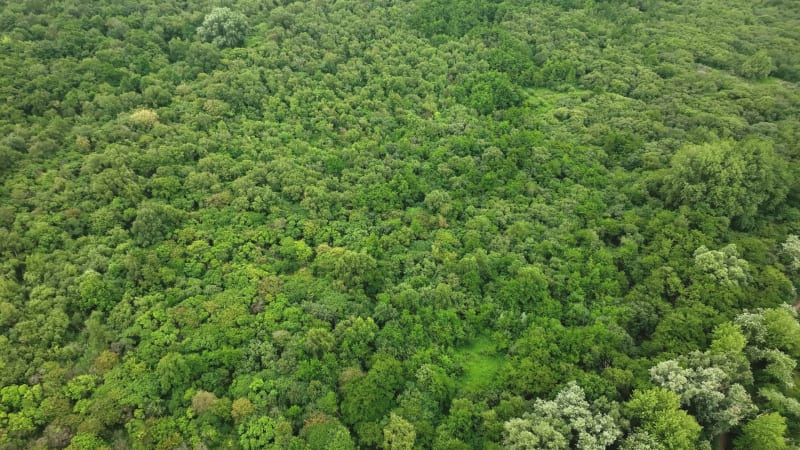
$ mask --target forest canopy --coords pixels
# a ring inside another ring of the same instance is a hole
[[[800,272],[800,7],[787,0],[377,0],[80,1],[0,0],[0,383],[0,449],[565,449],[780,449],[800,446],[800,328],[797,292]]]

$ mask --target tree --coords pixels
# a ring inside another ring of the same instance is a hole
[[[520,269],[514,279],[508,281],[501,291],[505,301],[513,310],[527,311],[538,316],[560,318],[562,311],[561,304],[550,297],[548,282],[547,278],[541,269],[537,266],[525,266]]]
[[[680,395],[681,403],[689,408],[702,426],[707,438],[712,438],[733,428],[757,410],[745,388],[740,384],[732,382],[731,377],[722,369],[713,364],[708,359],[700,357],[700,352],[695,352],[695,358],[681,358],[662,362],[650,369],[651,378],[656,385],[670,390]]]
[[[137,244],[144,246],[148,246],[156,243],[161,240],[177,226],[183,216],[182,212],[171,206],[162,204],[157,202],[143,202],[136,211],[136,217],[131,226],[131,232]]]
[[[413,425],[397,414],[391,412],[389,422],[384,429],[384,437],[383,448],[386,450],[410,450],[414,447],[414,443],[416,436],[416,432]]]
[[[190,364],[182,354],[171,352],[164,355],[159,361],[156,367],[156,372],[158,375],[158,380],[163,393],[169,392],[172,389],[187,385],[191,380],[191,372]]]
[[[749,139],[742,142],[727,140],[717,141],[699,145],[688,145],[680,149],[671,159],[671,166],[665,180],[664,189],[667,201],[673,205],[686,205],[710,208],[714,213],[736,219],[741,226],[749,226],[760,209],[776,206],[785,199],[789,185],[786,169],[786,163],[776,155],[770,142],[756,139]]]
[[[738,68],[738,71],[740,75],[746,78],[758,80],[768,77],[771,72],[776,69],[772,59],[766,51],[761,50],[746,58]]]
[[[342,387],[343,397],[341,404],[342,419],[346,424],[355,426],[359,424],[379,422],[394,405],[394,400],[399,389],[402,385],[402,366],[398,361],[390,357],[382,355],[377,357],[367,376],[350,381]]]
[[[73,437],[70,441],[70,445],[66,447],[69,450],[98,449],[109,448],[103,440],[92,433],[84,432],[80,432]]]
[[[247,18],[243,14],[233,11],[226,7],[219,7],[213,9],[205,18],[202,24],[198,29],[197,32],[201,39],[206,42],[210,42],[222,48],[237,47],[242,45],[248,32]]]
[[[81,299],[80,308],[86,311],[96,310],[103,311],[109,311],[114,305],[116,299],[115,294],[108,284],[103,279],[102,275],[95,271],[90,269],[85,272],[80,278],[79,290]]]
[[[504,424],[505,431],[504,444],[507,448],[516,449],[534,448],[559,449],[575,448],[589,450],[599,450],[607,448],[619,438],[621,432],[610,415],[597,411],[598,407],[587,402],[582,388],[573,382],[560,391],[554,400],[548,401],[537,399],[532,412],[524,414],[522,418],[511,419]]]
[[[763,313],[764,321],[766,326],[767,340],[768,345],[785,352],[795,358],[800,358],[800,324],[797,319],[797,313],[789,307],[768,310]]]
[[[800,274],[800,238],[796,235],[789,235],[786,239],[784,243],[781,244],[781,249],[780,254],[786,262],[786,264],[792,273]]]
[[[307,332],[304,343],[305,350],[318,358],[324,354],[331,351],[334,347],[335,343],[335,339],[332,333],[328,330],[324,328],[312,328]]]
[[[537,422],[528,418],[515,418],[508,421],[504,424],[505,433],[504,442],[504,447],[510,450],[527,450],[532,449],[555,450],[565,450],[569,448],[569,442],[566,437],[549,423],[545,422]]]
[[[766,449],[775,450],[781,450],[787,448],[785,436],[787,428],[786,419],[777,413],[771,413],[757,417],[743,426],[741,435],[734,441],[734,450]]]
[[[265,449],[272,442],[275,436],[275,420],[268,416],[262,416],[253,418],[239,426],[239,443],[243,449],[248,450]]]
[[[192,398],[191,405],[193,411],[197,414],[202,414],[208,411],[214,407],[218,400],[214,393],[201,390],[198,390]]]
[[[334,331],[334,335],[338,341],[340,357],[346,360],[365,360],[369,354],[376,337],[379,330],[373,319],[369,317],[365,319],[361,317],[346,319],[338,323]]]
[[[755,375],[757,381],[775,383],[784,388],[792,388],[794,384],[794,373],[800,353],[800,325],[795,318],[796,314],[790,307],[783,307],[774,309],[742,314],[736,317],[734,322],[746,338],[747,346],[744,350],[747,357],[757,369]]]
[[[511,82],[507,74],[494,71],[487,71],[473,75],[467,76],[457,88],[457,97],[466,105],[476,109],[481,114],[489,114],[495,111],[518,105],[523,100],[523,95],[518,86]]]
[[[656,437],[646,432],[639,431],[631,434],[623,441],[620,447],[621,450],[664,450],[664,446],[660,443]]]
[[[749,313],[744,313],[736,317],[735,322],[742,330],[747,339],[749,345],[764,348],[770,348],[782,351],[795,358],[800,358],[800,324],[797,319],[797,314],[790,306]]]
[[[766,407],[790,419],[788,422],[792,435],[797,436],[798,424],[800,424],[800,401],[784,394],[770,387],[764,387],[759,390],[759,396],[765,403]]]
[[[719,250],[710,250],[704,246],[699,247],[694,253],[695,265],[701,272],[708,275],[718,283],[726,287],[737,286],[741,284],[745,284],[749,279],[749,266],[746,260],[740,258],[735,244],[730,244]]]
[[[701,427],[694,418],[685,411],[680,409],[680,396],[673,392],[662,388],[655,388],[650,390],[634,392],[632,399],[625,404],[625,411],[635,429],[653,437],[659,444],[661,448],[668,450],[689,450],[697,448]]]
[[[255,412],[255,407],[249,399],[245,398],[238,398],[233,401],[231,407],[231,417],[237,422],[241,421]]]
[[[450,194],[445,191],[436,189],[425,195],[424,204],[431,212],[447,216],[452,208]]]
[[[340,423],[336,419],[323,414],[318,414],[307,419],[304,427],[299,434],[305,438],[309,448],[312,450],[355,450],[356,447],[350,434],[349,430]]]
[[[133,127],[144,130],[151,130],[158,122],[159,118],[157,112],[150,109],[138,109],[130,114],[128,121]]]

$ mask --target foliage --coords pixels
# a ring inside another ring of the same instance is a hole
[[[771,58],[767,52],[761,50],[744,59],[743,63],[739,68],[739,74],[744,77],[754,79],[765,79],[775,68]]]
[[[725,432],[736,426],[757,410],[746,390],[741,384],[731,382],[731,377],[720,367],[701,365],[693,361],[688,361],[690,367],[683,368],[678,361],[670,360],[661,363],[653,367],[650,372],[655,384],[668,389],[680,395],[681,401],[695,416],[709,438]]]
[[[532,411],[521,418],[512,419],[505,423],[506,433],[503,444],[508,448],[516,449],[531,448],[551,448],[605,449],[616,441],[620,433],[611,416],[596,412],[586,400],[584,392],[577,384],[571,383],[559,393],[553,401],[537,400]]]
[[[201,26],[197,30],[197,34],[203,41],[212,43],[222,48],[242,46],[248,31],[248,26],[246,17],[241,13],[233,11],[226,7],[219,7],[213,9],[210,13],[206,15]]]
[[[781,246],[782,254],[787,260],[789,268],[795,273],[800,272],[800,237],[791,234]]]
[[[383,448],[387,450],[409,450],[413,448],[416,435],[413,425],[394,413],[390,415],[389,423],[384,429],[384,435]]]
[[[735,245],[731,244],[718,251],[713,251],[708,249],[704,246],[699,247],[694,253],[695,263],[696,267],[702,272],[706,273],[718,283],[725,286],[736,286],[740,283],[746,283],[748,280],[748,264],[745,260],[738,258],[739,254]]]
[[[137,1],[21,0],[0,7],[0,378],[0,448],[281,448],[550,448],[709,449],[713,440],[744,448],[797,446],[800,438],[800,392],[797,387],[800,338],[795,285],[800,281],[800,152],[800,11],[785,2],[508,0],[304,1]]]
[[[670,172],[667,176],[665,188],[668,201],[673,204],[685,204],[697,207],[707,207],[718,214],[739,220],[748,225],[760,209],[778,204],[785,198],[786,190],[785,170],[775,154],[771,144],[768,142],[751,139],[739,144],[729,140],[700,145],[690,145],[681,149],[672,157]]]
[[[786,442],[784,436],[786,432],[786,419],[777,413],[771,413],[757,417],[742,427],[742,435],[736,439],[734,448],[739,449],[744,449],[767,448],[779,450],[787,448]]]
[[[639,434],[633,433],[637,437],[626,440],[626,446],[634,448],[638,445],[642,445],[646,439],[652,439],[660,448],[673,450],[697,448],[701,427],[692,416],[685,411],[680,409],[681,397],[673,392],[662,388],[656,388],[645,391],[636,391],[631,398],[625,405],[626,412]]]

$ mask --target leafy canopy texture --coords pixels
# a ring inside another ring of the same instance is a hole
[[[774,150],[769,142],[758,140],[749,140],[737,143],[730,139],[698,145],[685,146],[672,157],[670,170],[666,178],[666,194],[668,202],[675,205],[685,205],[708,208],[717,214],[738,220],[744,225],[750,224],[761,208],[768,208],[784,200],[788,191],[787,175],[783,166],[776,157]]]
[[[233,11],[226,7],[214,8],[205,18],[202,25],[198,28],[197,32],[201,39],[206,42],[210,42],[221,48],[237,47],[244,44],[244,40],[248,32],[249,28],[246,17],[241,13]]]
[[[644,391],[636,391],[629,402],[625,406],[625,410],[636,430],[625,442],[622,448],[658,448],[672,450],[688,450],[697,448],[701,429],[695,418],[680,408],[680,396],[669,390],[662,388],[657,388]]]
[[[4,0],[0,12],[0,449],[495,450],[499,449],[710,450],[712,441],[758,450],[800,445],[800,324],[794,310],[800,278],[800,14],[795,0],[79,0]]]
[[[724,247],[720,250],[710,250],[704,246],[699,247],[694,253],[696,267],[702,272],[708,275],[717,282],[725,286],[737,286],[741,283],[746,283],[748,279],[748,262],[740,258],[736,247],[733,243]]]
[[[787,430],[786,419],[777,413],[770,413],[758,417],[743,426],[741,436],[736,439],[734,449],[739,450],[762,449],[781,450],[787,448],[786,440],[784,436]]]
[[[621,433],[611,416],[598,410],[597,405],[592,405],[586,400],[584,390],[573,381],[558,393],[555,399],[550,401],[537,400],[531,413],[526,413],[520,418],[511,419],[505,423],[505,445],[507,449],[518,450],[537,448],[557,450],[572,448],[587,450],[601,450],[607,448],[617,440]]]

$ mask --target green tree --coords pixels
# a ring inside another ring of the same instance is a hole
[[[718,283],[724,286],[738,286],[746,283],[749,279],[749,264],[743,259],[739,258],[739,254],[735,244],[729,244],[718,251],[714,250],[710,250],[704,246],[699,247],[694,253],[695,265],[701,272],[708,275]]]
[[[664,446],[659,441],[656,437],[646,432],[639,431],[631,434],[622,442],[620,449],[625,450],[664,450]]]
[[[398,361],[390,357],[380,355],[375,361],[371,369],[366,376],[349,382],[342,387],[343,397],[341,404],[342,419],[346,424],[354,426],[367,423],[376,423],[385,416],[394,405],[394,400],[402,385],[402,367]]]
[[[260,416],[251,419],[239,426],[239,443],[244,450],[252,450],[268,448],[275,437],[275,420],[267,416]]]
[[[671,450],[689,450],[697,448],[701,427],[694,418],[685,411],[680,409],[680,396],[674,392],[661,388],[650,389],[650,390],[634,392],[633,396],[625,405],[625,411],[635,429],[655,438],[661,448]]]
[[[79,290],[81,299],[80,307],[84,310],[91,310],[108,311],[113,307],[116,300],[115,293],[109,284],[104,281],[102,275],[95,271],[90,269],[85,272],[80,278]]]
[[[507,74],[493,71],[488,71],[466,77],[458,88],[457,95],[464,104],[476,109],[481,114],[489,114],[497,110],[506,109],[520,104],[523,98],[523,94],[517,85],[513,84]]]
[[[715,213],[736,219],[743,225],[749,225],[760,209],[773,207],[783,201],[787,194],[789,185],[786,169],[786,163],[776,155],[770,142],[756,139],[749,139],[742,142],[727,140],[713,142],[700,145],[689,145],[680,149],[671,159],[671,167],[666,177],[664,188],[667,200],[672,205],[686,205],[709,208]]]
[[[231,416],[237,423],[246,418],[255,412],[255,407],[249,399],[245,398],[238,398],[233,401],[231,407]]]
[[[171,206],[156,202],[145,202],[139,206],[136,212],[136,217],[131,226],[131,232],[137,244],[144,246],[149,246],[154,244],[165,238],[180,222],[183,216],[182,212]]]
[[[781,245],[781,255],[786,262],[787,267],[795,274],[800,274],[800,238],[796,235],[789,235]]]
[[[158,376],[158,380],[163,393],[169,392],[172,389],[185,386],[191,381],[191,368],[189,362],[182,354],[171,352],[164,355],[158,362],[156,369]]]
[[[70,441],[70,445],[65,448],[71,450],[98,449],[107,448],[107,443],[93,433],[85,432],[79,432]]]
[[[766,51],[761,50],[746,58],[738,68],[738,73],[745,78],[760,80],[768,77],[771,72],[775,70],[775,66],[772,59]]]
[[[735,322],[742,330],[750,345],[762,348],[770,348],[782,351],[795,358],[800,358],[800,323],[797,319],[797,313],[788,306],[751,313],[744,313],[736,317]]]
[[[205,18],[201,26],[197,29],[197,33],[203,41],[212,43],[222,48],[237,47],[242,45],[248,32],[247,18],[243,14],[233,11],[226,7],[219,7],[213,9]]]
[[[504,446],[515,449],[532,448],[562,449],[571,448],[591,450],[605,449],[611,445],[622,435],[611,415],[598,411],[598,406],[589,404],[581,387],[573,382],[560,391],[554,400],[548,401],[537,399],[531,412],[525,414],[520,418],[512,419],[506,422],[505,429]]]
[[[304,343],[305,349],[311,354],[319,358],[324,354],[331,351],[334,347],[335,343],[335,339],[332,333],[328,330],[324,328],[312,328],[307,332]]]
[[[787,428],[786,423],[786,419],[776,412],[759,416],[743,426],[741,434],[734,442],[734,449],[739,450],[762,449],[780,450],[787,448],[785,436]]]
[[[656,385],[671,390],[680,396],[682,404],[691,410],[703,428],[706,438],[712,438],[733,428],[757,410],[745,388],[740,384],[732,382],[731,377],[721,368],[702,358],[683,358],[679,360],[669,360],[658,364],[650,369],[651,378]]]
[[[796,318],[796,314],[790,307],[784,307],[750,313],[744,313],[736,317],[734,322],[741,330],[747,341],[747,346],[744,350],[752,365],[757,369],[754,374],[758,383],[778,383],[779,387],[786,389],[792,388],[795,384],[794,375],[800,350],[800,325]]]
[[[411,450],[414,446],[414,442],[416,438],[416,432],[413,425],[397,414],[391,412],[389,422],[384,429],[384,435],[383,448],[386,450]]]

